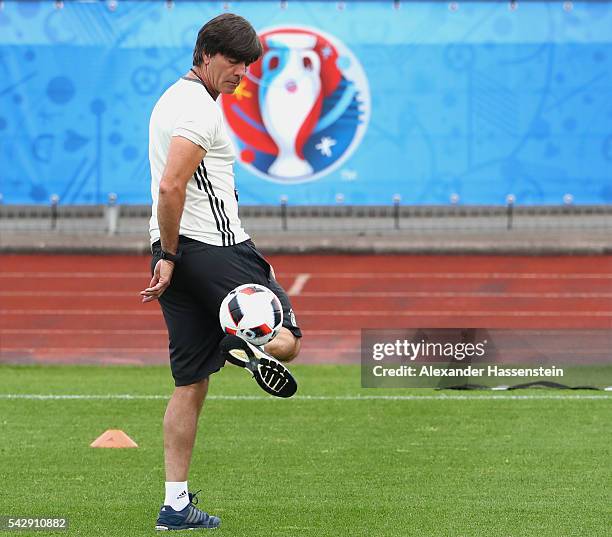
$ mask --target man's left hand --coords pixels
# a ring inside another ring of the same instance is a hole
[[[154,273],[148,288],[140,292],[143,303],[150,302],[159,298],[170,284],[174,268],[174,263],[167,260],[160,259],[155,266]]]

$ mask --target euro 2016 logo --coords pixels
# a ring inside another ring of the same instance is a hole
[[[233,95],[223,95],[222,104],[226,120],[233,133],[238,146],[238,157],[247,168],[258,176],[278,183],[298,183],[317,179],[336,169],[349,157],[359,144],[366,130],[370,112],[370,98],[368,84],[361,65],[347,47],[335,38],[314,29],[301,27],[284,27],[265,30],[259,33],[265,50],[263,57],[251,66]]]

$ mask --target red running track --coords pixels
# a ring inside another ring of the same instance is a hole
[[[612,328],[612,256],[566,257],[430,256],[375,255],[370,256],[270,256],[280,282],[290,294],[304,336],[301,362],[344,362],[359,360],[360,328],[470,327],[483,328]],[[167,336],[158,304],[141,304],[138,293],[148,282],[148,258],[137,256],[3,255],[0,277],[0,362],[57,362],[146,364],[167,362]]]

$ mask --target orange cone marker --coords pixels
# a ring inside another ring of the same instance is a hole
[[[138,446],[126,433],[121,430],[107,430],[89,445],[90,447],[97,448],[137,448]]]

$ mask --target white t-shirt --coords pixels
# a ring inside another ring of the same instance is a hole
[[[152,214],[149,227],[151,244],[160,238],[157,211],[160,183],[166,163],[171,139],[175,135],[186,138],[206,150],[206,155],[187,185],[185,204],[180,223],[180,234],[205,243],[220,246],[231,246],[249,239],[242,226],[238,214],[238,208],[233,169],[235,158],[234,148],[226,130],[221,109],[200,81],[183,78],[174,83],[160,98],[152,111],[149,128],[149,154],[151,173]]]

